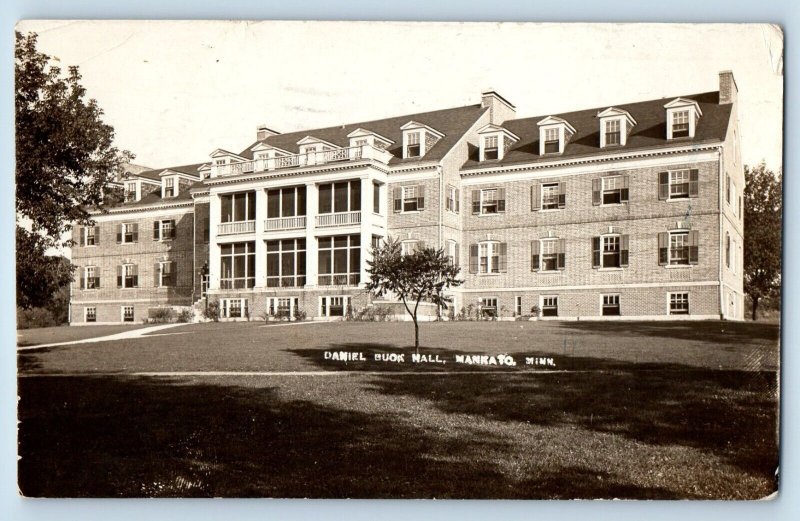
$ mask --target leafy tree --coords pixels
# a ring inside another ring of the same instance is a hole
[[[68,276],[60,269],[49,275],[51,261],[44,254],[49,248],[73,245],[73,241],[61,239],[75,225],[92,225],[93,221],[87,209],[99,206],[103,199],[103,188],[117,175],[122,173],[123,165],[133,159],[133,154],[113,147],[114,129],[101,120],[103,113],[94,99],[86,100],[77,66],[69,68],[65,78],[59,67],[51,65],[51,57],[36,50],[37,36],[34,32],[27,35],[15,32],[16,211],[17,227],[17,287],[18,305],[25,307],[44,305]],[[68,275],[71,280],[71,266]]]
[[[370,279],[365,286],[377,299],[391,293],[403,303],[414,324],[415,338],[415,349],[419,349],[419,334],[418,311],[420,302],[425,301],[433,303],[438,307],[446,309],[450,299],[442,294],[447,289],[461,285],[464,281],[457,279],[460,268],[454,265],[442,249],[426,248],[419,249],[413,253],[403,255],[400,241],[390,238],[382,244],[372,249],[373,259],[368,262]]]
[[[745,167],[744,216],[744,290],[752,300],[752,319],[756,321],[759,302],[762,298],[779,297],[781,278],[782,175],[780,171],[776,174],[766,168],[763,162],[755,167]]]

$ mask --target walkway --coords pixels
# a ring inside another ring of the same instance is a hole
[[[109,335],[84,339],[46,344],[41,344],[30,346],[18,347],[17,351],[25,351],[59,346],[86,343],[90,343],[119,340],[137,338],[154,332],[187,324],[181,323],[165,324],[131,330]],[[154,337],[159,335],[150,335]]]

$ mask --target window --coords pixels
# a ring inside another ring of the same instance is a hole
[[[560,139],[559,135],[560,133],[558,128],[549,128],[544,130],[544,141],[545,139],[544,152],[547,153],[560,153]]]
[[[117,230],[117,243],[127,244],[132,243],[136,243],[138,240],[138,224],[134,223],[126,223],[118,225]]]
[[[231,299],[220,299],[220,317],[225,318],[244,318],[249,317],[249,312],[248,299],[242,298],[233,298]]]
[[[729,233],[726,232],[725,251],[725,257],[726,267],[730,268],[731,266],[731,239]]]
[[[629,176],[625,175],[615,175],[599,178],[592,179],[592,201],[593,205],[611,205],[627,203],[629,199]]]
[[[693,197],[697,197],[699,192],[699,171],[696,169],[683,169],[674,171],[662,172],[659,175],[659,200],[670,200],[683,199]]]
[[[549,210],[558,209],[560,206],[560,196],[559,183],[549,183],[541,185],[541,210]]]
[[[133,264],[126,264],[118,266],[117,281],[117,286],[123,288],[131,288],[138,287],[138,266]]]
[[[176,271],[175,262],[171,261],[162,261],[154,265],[156,277],[155,277],[159,287],[174,287],[176,284]]]
[[[412,254],[420,249],[424,248],[424,244],[417,240],[406,240],[401,242],[401,254],[403,256]]]
[[[411,185],[409,186],[396,186],[393,190],[393,209],[395,213],[420,211],[425,209],[425,185]]]
[[[407,186],[403,188],[403,212],[418,211],[418,203],[417,186]]]
[[[460,190],[453,186],[449,185],[447,187],[445,204],[446,202],[446,210],[456,213],[460,213]]]
[[[522,316],[522,296],[515,296],[515,300],[514,311],[516,317]]]
[[[669,199],[688,198],[689,196],[689,170],[680,170],[676,171],[670,172],[670,188]]]
[[[483,138],[484,148],[484,156],[483,156],[485,160],[490,160],[499,159],[498,136],[486,136]]]
[[[360,234],[326,237],[319,237],[318,242],[318,283],[323,286],[334,285],[357,285],[360,281],[360,259],[361,255],[360,242]]]
[[[153,239],[154,241],[174,239],[176,233],[174,220],[158,220],[154,221],[153,230]]]
[[[553,271],[565,269],[565,239],[543,239],[541,240],[535,240],[531,242],[531,271]]]
[[[420,136],[420,132],[411,132],[407,134],[407,138],[406,153],[405,157],[408,158],[418,157],[421,155]]]
[[[619,295],[602,295],[602,316],[619,316],[620,312]]]
[[[531,187],[531,211],[548,210],[562,209],[565,208],[566,198],[566,181],[554,182],[540,183],[534,182]]]
[[[275,189],[271,189],[267,191],[267,218],[291,217],[306,215],[306,186],[300,186],[298,187],[290,187]]]
[[[699,232],[695,231],[682,231],[664,232],[658,234],[659,260],[659,265],[683,265],[698,264],[699,258]]]
[[[306,285],[306,239],[283,239],[267,241],[267,287],[299,287]]]
[[[134,322],[134,307],[132,306],[123,306],[122,309],[122,318],[123,322]]]
[[[285,318],[290,320],[294,317],[296,312],[299,308],[299,297],[271,297],[267,299],[267,314],[280,319]]]
[[[558,316],[558,296],[543,296],[541,300],[542,300],[541,311],[543,317],[554,317]]]
[[[126,202],[137,201],[137,184],[134,180],[134,182],[126,182],[124,190],[124,201]]]
[[[553,239],[541,241],[541,269],[544,271],[556,271],[558,263],[557,240]]]
[[[170,197],[170,198],[175,196],[174,177],[168,177],[165,179],[164,194],[164,198]]]
[[[729,175],[726,175],[726,186],[725,184],[726,190],[726,201],[729,205],[731,202],[731,179]]]
[[[669,253],[669,261],[670,265],[689,265],[689,258],[688,233],[674,233],[670,234]]]
[[[100,280],[98,275],[99,271],[98,267],[92,266],[88,266],[84,268],[83,280],[81,282],[81,289],[96,289],[100,287]]]
[[[507,264],[507,247],[506,243],[492,242],[482,242],[482,243],[470,245],[470,273],[488,274],[505,272]]]
[[[345,316],[351,305],[351,296],[329,296],[327,297],[320,297],[320,315],[324,317],[328,317]]]
[[[506,207],[505,194],[505,189],[499,188],[493,188],[489,189],[473,190],[472,201],[472,210],[473,214],[486,215],[490,215],[505,212]]]
[[[94,307],[86,307],[84,311],[85,311],[85,322],[96,322],[96,308]]]
[[[221,222],[225,223],[230,222],[239,222],[255,220],[255,193],[254,191],[232,194],[225,194],[220,196],[221,208]]]
[[[220,289],[228,289],[251,288],[255,286],[255,242],[240,242],[242,243],[224,244],[220,245],[221,253],[221,264]]]
[[[618,145],[621,143],[620,138],[620,120],[616,119],[617,120],[610,120],[605,122],[605,145]]]
[[[683,111],[676,111],[672,113],[672,138],[683,137],[689,137],[689,113],[688,109]]]
[[[620,177],[607,177],[602,179],[602,198],[603,204],[621,204],[622,200],[622,185]]]
[[[680,315],[689,314],[689,293],[669,293],[669,315]]]
[[[96,246],[98,243],[99,227],[83,227],[84,239],[84,246]]]
[[[353,180],[319,185],[318,195],[319,199],[319,206],[319,214],[336,213],[361,210],[361,180]]]
[[[483,297],[479,299],[479,304],[482,316],[488,318],[492,318],[497,317],[497,297]]]
[[[593,238],[593,268],[614,268],[627,267],[629,260],[629,235],[607,235]]]
[[[459,264],[459,248],[457,242],[453,240],[447,240],[447,255],[449,259],[451,264],[458,266]]]
[[[377,214],[381,214],[381,186],[377,183],[373,183],[373,213]]]

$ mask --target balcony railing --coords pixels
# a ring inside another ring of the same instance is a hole
[[[255,232],[255,221],[240,221],[236,222],[227,222],[218,224],[218,235],[223,235],[242,234]]]
[[[212,165],[212,177],[219,176],[228,176],[290,168],[314,166],[346,161],[356,161],[366,159],[376,160],[386,165],[394,155],[384,149],[368,145],[363,145],[356,147],[349,147],[290,155],[280,156],[268,159],[258,159],[222,165]]]
[[[304,229],[306,226],[306,216],[295,216],[291,217],[287,217],[269,218],[264,221],[264,231],[288,230],[297,229]]]
[[[316,218],[316,227],[331,227],[340,226],[357,225],[361,223],[361,211],[353,211],[351,212],[342,212],[317,215]]]

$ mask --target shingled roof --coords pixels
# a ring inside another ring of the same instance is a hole
[[[608,107],[602,107],[552,115],[566,120],[577,130],[567,144],[563,153],[554,158],[569,158],[589,156],[610,151],[630,151],[658,147],[672,146],[678,143],[698,143],[724,140],[727,133],[732,104],[719,105],[719,92],[716,91],[680,97],[697,101],[703,114],[699,121],[694,138],[666,139],[666,112],[663,106],[674,98],[665,98],[629,104],[614,105],[614,107],[628,111],[637,122],[628,138],[625,147],[600,148],[600,127],[597,114]],[[520,140],[511,147],[502,160],[479,161],[477,148],[471,152],[469,160],[463,165],[463,169],[477,169],[500,165],[508,165],[552,161],[555,155],[539,156],[539,128],[536,124],[548,115],[506,121],[502,127],[519,136]]]
[[[395,142],[387,150],[395,156],[389,163],[394,164],[434,161],[440,161],[487,109],[477,105],[400,116],[365,122],[361,122],[332,127],[306,130],[270,136],[263,140],[254,142],[238,155],[253,159],[253,153],[249,150],[259,142],[294,153],[299,153],[298,141],[307,136],[311,136],[342,147],[349,146],[348,134],[358,128],[374,132]],[[421,158],[402,159],[402,126],[412,120],[431,127],[445,135]]]
[[[199,176],[198,169],[207,163],[200,163],[196,164],[193,164],[177,166],[171,166],[163,168],[143,171],[134,175],[145,178],[160,181],[160,174],[165,170],[170,170],[195,176]]]

